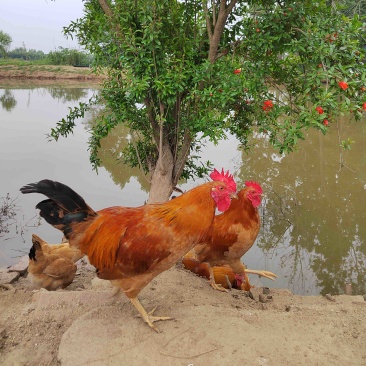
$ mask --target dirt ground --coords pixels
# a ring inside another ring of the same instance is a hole
[[[156,315],[172,316],[174,320],[156,323],[162,333],[156,333],[149,328],[136,315],[137,311],[123,294],[111,298],[112,290],[109,282],[95,278],[94,269],[82,260],[74,282],[68,289],[51,292],[44,290],[32,290],[28,278],[22,277],[6,289],[0,289],[0,364],[4,366],[23,365],[37,366],[46,365],[129,365],[216,366],[257,365],[261,366],[328,365],[366,365],[366,302],[362,296],[296,296],[285,290],[269,289],[269,295],[264,296],[262,287],[252,288],[253,300],[242,291],[234,290],[224,293],[213,290],[205,279],[199,278],[177,266],[157,277],[140,294],[141,303],[149,310],[157,306]]]

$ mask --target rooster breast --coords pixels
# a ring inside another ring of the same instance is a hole
[[[260,218],[257,209],[252,209],[240,210],[237,215],[228,215],[225,213],[215,217],[212,230],[209,236],[205,242],[195,247],[197,258],[200,262],[209,262],[212,266],[217,265],[222,265],[241,258],[253,245],[256,239],[260,229]]]

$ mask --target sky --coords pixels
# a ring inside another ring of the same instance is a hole
[[[10,46],[11,49],[22,47],[24,41],[26,49],[31,49],[40,50],[46,53],[56,50],[59,47],[80,49],[76,40],[68,39],[62,33],[64,26],[68,26],[71,21],[83,16],[83,0],[77,0],[0,0],[0,30],[10,35],[13,41]]]

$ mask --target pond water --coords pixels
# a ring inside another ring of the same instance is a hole
[[[287,156],[281,156],[271,148],[266,137],[261,135],[252,136],[252,153],[247,154],[241,150],[238,141],[231,135],[217,146],[208,143],[202,154],[202,159],[211,161],[215,167],[229,169],[234,172],[240,188],[246,180],[256,180],[264,187],[265,197],[261,206],[262,227],[255,246],[244,256],[243,261],[248,268],[269,270],[280,276],[275,282],[251,276],[252,284],[286,288],[298,294],[343,293],[345,284],[352,283],[353,293],[366,293],[366,217],[365,213],[366,193],[366,121],[353,123],[347,127],[344,119],[331,124],[328,135],[324,136],[315,131],[310,132],[307,139],[299,144],[297,151]],[[96,210],[113,205],[139,206],[147,199],[148,185],[146,178],[136,169],[128,168],[116,160],[128,137],[128,132],[124,128],[116,129],[103,144],[101,154],[104,167],[99,169],[98,174],[92,170],[87,149],[88,127],[93,121],[96,111],[92,111],[83,119],[78,121],[73,136],[50,142],[47,135],[59,120],[65,117],[69,108],[88,100],[96,90],[86,86],[46,85],[25,84],[5,85],[0,79],[0,148],[1,164],[0,197],[2,202],[14,207],[15,216],[4,222],[9,232],[0,233],[0,267],[15,263],[18,257],[28,253],[31,243],[31,234],[35,233],[51,243],[59,243],[62,234],[38,218],[38,211],[33,207],[44,197],[35,195],[22,196],[18,189],[25,184],[47,178],[65,183],[82,195],[89,205]],[[338,142],[349,138],[354,141],[351,151],[342,152]],[[179,186],[185,190],[202,183],[204,179],[183,183]]]

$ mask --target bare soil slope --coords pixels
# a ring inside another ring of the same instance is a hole
[[[136,317],[136,311],[123,294],[112,299],[109,282],[95,279],[94,272],[88,265],[80,264],[75,282],[66,290],[51,292],[43,290],[31,291],[27,278],[21,278],[10,290],[0,289],[0,363],[5,366],[16,365],[63,365],[68,366],[91,365],[178,365],[211,366],[260,365],[272,366],[317,365],[366,365],[366,303],[362,296],[349,296],[343,295],[327,298],[320,296],[296,296],[285,290],[271,290],[269,299],[265,296],[262,303],[258,301],[262,288],[253,288],[254,300],[237,290],[223,293],[212,290],[206,280],[194,276],[178,266],[158,276],[139,296],[147,310],[157,306],[156,315],[173,316],[174,320],[157,323],[161,333],[155,333]]]
[[[0,79],[21,79],[44,80],[67,80],[96,82],[102,80],[102,76],[93,74],[91,69],[87,67],[60,66],[52,65],[31,65],[27,66],[11,65],[0,65]]]

